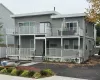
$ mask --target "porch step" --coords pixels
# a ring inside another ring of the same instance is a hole
[[[36,57],[32,60],[35,62],[43,62],[43,58],[41,57]]]

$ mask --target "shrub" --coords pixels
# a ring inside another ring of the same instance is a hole
[[[38,72],[37,72],[33,75],[34,79],[35,77],[36,79],[41,77],[41,74]]]
[[[24,70],[22,74],[20,75],[24,77],[28,77],[29,73],[29,72],[30,71]]]
[[[36,73],[34,71],[30,71],[28,75],[30,77],[31,77]]]
[[[14,68],[7,68],[7,73],[11,73]]]
[[[0,67],[0,72],[3,68],[4,70],[4,67]]]
[[[23,72],[23,70],[18,70],[17,72],[17,76],[20,76]]]
[[[5,68],[1,70],[0,73],[6,74],[7,73],[7,69]]]
[[[44,69],[46,70],[41,70],[40,72],[42,76],[50,76],[54,75],[54,72],[50,69]]]
[[[11,75],[16,76],[17,76],[17,71],[18,70],[14,69],[11,71]]]

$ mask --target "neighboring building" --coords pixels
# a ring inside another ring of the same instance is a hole
[[[74,14],[63,15],[55,11],[48,11],[46,12],[40,12],[36,13],[24,14],[13,15],[11,16],[15,21],[15,26],[13,30],[12,29],[9,31],[13,31],[12,34],[11,33],[12,32],[7,32],[8,35],[9,33],[15,37],[15,48],[8,48],[7,56],[10,57],[19,57],[19,59],[30,60],[37,61],[34,59],[41,58],[40,60],[42,60],[44,58],[46,58],[47,60],[58,61],[73,61],[73,60],[79,63],[88,59],[89,56],[93,55],[92,50],[94,49],[95,43],[95,39],[96,31],[93,23],[86,21],[85,18],[86,15],[84,13]]]
[[[2,37],[3,41],[1,43],[0,41],[0,46],[6,46],[6,35],[5,30],[10,28],[14,28],[14,20],[9,16],[14,14],[2,4],[0,2],[0,23],[2,26],[0,33],[0,34],[4,35]],[[8,44],[9,46],[13,46],[14,44],[14,37],[10,35],[9,34],[8,40]]]

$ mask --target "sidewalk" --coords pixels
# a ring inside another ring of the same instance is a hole
[[[13,76],[5,75],[0,74],[0,80],[89,80],[87,79],[83,79],[75,78],[65,77],[59,76],[55,76],[44,78],[38,79],[26,78]]]

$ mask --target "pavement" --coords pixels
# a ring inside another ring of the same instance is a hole
[[[49,64],[40,63],[38,64],[31,65],[31,66],[41,69],[49,69],[53,70],[56,74],[58,76],[62,76],[69,77],[78,78],[92,80],[100,80],[100,65],[91,66],[81,67],[77,67],[69,68],[65,65],[50,64]]]
[[[68,77],[56,76],[49,77],[37,79],[27,78],[14,76],[4,75],[0,74],[0,80],[89,80],[87,79],[75,78]]]

